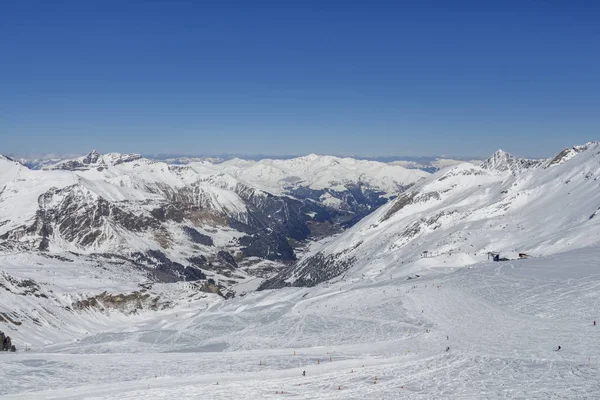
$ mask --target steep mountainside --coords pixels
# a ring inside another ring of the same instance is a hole
[[[500,150],[480,165],[462,164],[450,169],[443,170],[420,182],[403,194],[321,248],[314,251],[264,284],[261,288],[275,288],[285,286],[311,286],[346,273],[346,279],[363,277],[363,271],[379,270],[383,273],[392,266],[405,265],[404,272],[407,276],[431,265],[460,266],[472,264],[486,259],[489,252],[499,252],[501,257],[514,258],[521,254],[536,256],[584,247],[600,241],[600,219],[596,217],[600,206],[600,143],[594,142],[564,150],[550,160],[534,160],[518,159]]]

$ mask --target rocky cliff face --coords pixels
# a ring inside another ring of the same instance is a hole
[[[140,154],[129,154],[111,153],[103,155],[94,150],[85,156],[76,159],[61,161],[55,164],[44,167],[44,169],[49,170],[85,171],[86,170],[93,169],[102,170],[111,166],[115,166],[121,164],[138,160],[142,158]]]
[[[510,171],[515,174],[520,173],[526,170],[541,166],[546,160],[538,160],[515,157],[508,153],[501,150],[496,151],[490,158],[481,163],[481,167],[488,170],[496,170],[502,172]]]

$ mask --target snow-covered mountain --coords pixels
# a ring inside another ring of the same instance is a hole
[[[292,191],[301,187],[310,189],[314,191],[346,191],[348,185],[363,185],[384,193],[395,193],[400,189],[416,182],[429,175],[421,171],[413,171],[378,162],[312,154],[307,156],[284,160],[270,160],[252,161],[237,159],[230,160],[220,164],[223,170],[240,179],[258,185],[272,192],[281,192]]]
[[[162,279],[194,279],[205,274],[230,285],[270,274],[277,268],[296,259],[296,250],[311,238],[321,238],[352,224],[428,174],[379,163],[315,156],[283,161],[243,162],[237,159],[227,163],[195,162],[185,165],[171,165],[146,159],[136,154],[103,154],[94,151],[85,156],[60,162],[40,170],[33,170],[8,158],[0,158],[0,246],[7,251],[42,251],[58,254],[66,251],[81,254],[109,254],[125,257],[129,263],[143,263],[162,270]]]
[[[142,158],[142,156],[138,154],[132,154],[110,153],[103,155],[94,150],[85,156],[74,159],[64,160],[44,168],[46,170],[59,170],[80,171],[92,169],[96,169],[100,171],[104,168],[138,160]]]
[[[515,157],[508,153],[501,150],[496,151],[490,158],[481,163],[482,168],[490,170],[495,170],[503,172],[508,171],[517,174],[522,172],[539,166],[548,160],[535,160]]]
[[[499,252],[503,258],[516,258],[519,253],[534,256],[546,255],[587,246],[600,242],[600,219],[595,217],[600,207],[600,143],[594,142],[564,150],[552,159],[542,160],[518,159],[500,150],[478,166],[466,163],[441,171],[420,182],[403,194],[321,248],[315,250],[262,286],[268,288],[287,286],[311,286],[346,273],[351,277],[360,278],[364,270],[384,270],[397,265],[406,265],[404,273],[409,275],[430,265],[463,266],[486,260],[489,252]]]

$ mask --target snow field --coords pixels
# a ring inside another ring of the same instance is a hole
[[[599,318],[600,248],[591,247],[545,258],[499,263],[483,263],[456,270],[432,267],[422,272],[421,278],[407,280],[405,276],[373,273],[367,278],[352,282],[341,280],[326,287],[298,288],[252,293],[230,301],[210,303],[195,311],[192,307],[158,316],[148,314],[128,325],[120,324],[80,340],[1,357],[0,373],[5,379],[0,392],[6,399],[145,399],[254,399],[258,398],[345,399],[377,398],[382,399],[485,399],[508,398],[545,399],[590,399],[600,394],[600,330],[591,323]],[[561,344],[562,351],[552,351]]]

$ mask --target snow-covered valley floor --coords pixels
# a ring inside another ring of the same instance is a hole
[[[0,399],[246,399],[273,398],[327,399],[485,399],[508,398],[537,399],[600,399],[600,326],[593,326],[594,319],[600,321],[600,248],[596,246],[543,258],[495,263],[487,262],[459,269],[430,267],[421,272],[419,278],[407,280],[399,265],[367,279],[350,274],[327,287],[297,288],[252,293],[232,300],[207,303],[198,309],[174,309],[170,313],[151,314],[130,324],[120,323],[102,332],[90,333],[78,340],[24,352],[0,354]]]

